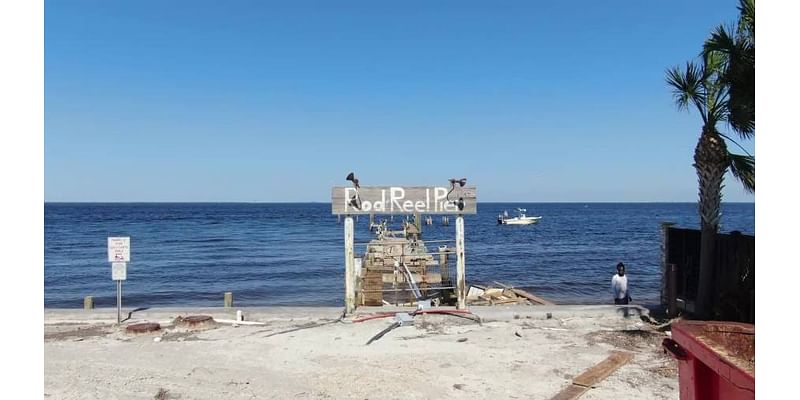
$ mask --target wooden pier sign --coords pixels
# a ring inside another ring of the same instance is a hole
[[[332,187],[332,214],[338,215],[379,214],[411,214],[415,213],[426,214],[477,214],[477,202],[476,187],[457,187],[451,192],[450,187],[442,186],[438,187],[432,186],[427,187],[417,186],[412,187],[382,186],[367,187],[365,186],[358,189],[351,187]]]

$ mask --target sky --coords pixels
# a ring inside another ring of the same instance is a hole
[[[478,201],[564,202],[621,201],[697,201],[697,181],[691,160],[702,122],[696,112],[677,110],[664,79],[666,69],[695,58],[710,30],[720,23],[732,23],[737,18],[736,1],[463,1],[289,1],[47,1],[45,10],[45,201],[228,201],[259,202],[330,201],[330,187],[346,185],[345,176],[353,170],[362,185],[447,185],[447,179],[465,177],[478,188]],[[726,176],[723,201],[754,201],[730,175]],[[743,141],[744,147],[754,154],[754,142]]]

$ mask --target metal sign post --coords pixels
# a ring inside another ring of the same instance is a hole
[[[122,281],[126,280],[127,264],[130,260],[130,237],[108,237],[108,261],[111,262],[112,270],[112,280],[116,281],[117,285],[117,323],[121,324],[122,287]]]
[[[117,323],[121,325],[121,312],[122,292],[122,281],[117,279]]]
[[[122,281],[126,280],[126,270],[127,264],[124,262],[112,262],[112,280],[117,281],[117,316],[118,324],[121,323],[121,314],[122,292]]]

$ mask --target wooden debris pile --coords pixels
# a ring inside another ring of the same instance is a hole
[[[501,284],[501,288],[475,285],[470,285],[466,299],[468,304],[477,306],[486,305],[501,305],[508,304],[531,305],[553,305],[554,303],[531,294],[524,290]]]

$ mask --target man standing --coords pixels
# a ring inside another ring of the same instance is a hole
[[[623,263],[619,262],[616,267],[618,272],[612,278],[612,289],[614,296],[614,303],[618,305],[625,305],[629,303],[630,298],[628,288],[628,284],[627,277],[625,274],[625,267]]]

